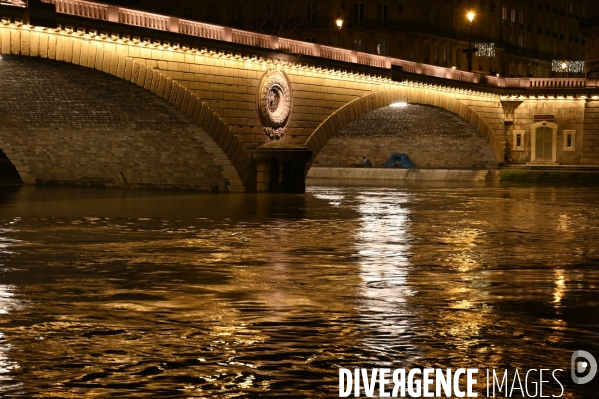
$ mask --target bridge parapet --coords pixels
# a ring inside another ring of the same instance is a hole
[[[499,80],[500,83],[503,79],[504,85],[499,87],[512,88],[583,88],[587,88],[587,79],[583,78],[504,78]]]
[[[273,36],[195,21],[186,20],[132,9],[83,0],[41,0],[47,3],[55,4],[57,12],[73,16],[93,19],[182,34],[197,37],[234,43],[339,61],[370,66],[382,69],[390,69],[392,65],[400,65],[407,72],[448,79],[469,83],[481,83],[485,75],[426,64],[417,63],[389,57],[355,51]],[[486,83],[493,86],[497,86],[495,77],[486,77]]]
[[[382,70],[390,69],[392,65],[401,66],[405,72],[420,75],[424,78],[438,78],[468,84],[473,84],[502,89],[594,89],[598,87],[596,81],[583,78],[508,78],[486,75],[388,57],[273,36],[195,21],[188,20],[85,0],[41,0],[47,3],[54,4],[58,13],[79,17],[180,34],[196,37],[308,56],[368,66]],[[10,0],[16,3],[21,0]]]
[[[1,2],[5,5],[8,5],[22,8],[26,8],[27,5],[25,1],[23,0],[4,0]]]

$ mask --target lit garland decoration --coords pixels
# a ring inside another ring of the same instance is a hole
[[[495,47],[494,43],[478,43],[478,42],[474,44],[477,49],[476,55],[479,57],[495,57]]]
[[[572,61],[556,60],[552,60],[552,72],[565,72],[580,73],[584,73],[585,69],[585,61]],[[565,68],[561,66],[565,63]]]

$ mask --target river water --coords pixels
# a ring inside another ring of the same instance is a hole
[[[373,367],[404,368],[479,368],[479,384],[487,369],[563,369],[557,375],[564,388],[563,398],[596,398],[598,376],[589,385],[574,385],[570,376],[571,352],[582,349],[599,356],[599,190],[595,188],[496,186],[444,187],[340,187],[312,186],[305,195],[198,194],[66,188],[0,187],[0,397],[36,398],[59,397],[69,398],[338,397],[340,368]],[[556,383],[547,385],[543,395],[561,395]]]

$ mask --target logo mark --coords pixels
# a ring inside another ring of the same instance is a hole
[[[581,350],[577,350],[572,354],[571,363],[571,376],[574,383],[579,384],[585,384],[591,381],[595,376],[597,372],[597,361],[589,352]],[[588,374],[583,377],[579,377],[579,374],[586,373],[588,369]]]

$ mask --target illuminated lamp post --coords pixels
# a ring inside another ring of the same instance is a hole
[[[560,66],[562,70],[562,74],[566,73],[566,77],[568,77],[567,73],[566,72],[568,64],[564,61],[565,62],[562,62]]]
[[[472,70],[472,59],[473,53],[477,51],[477,49],[472,47],[472,24],[475,16],[474,12],[471,11],[467,13],[467,18],[469,22],[469,47],[468,49],[464,49],[463,52],[466,53],[467,57],[468,65],[468,71],[471,72]]]
[[[343,22],[343,20],[339,18],[339,19],[336,20],[336,24],[338,31],[338,47],[340,47],[340,33],[342,28]]]

